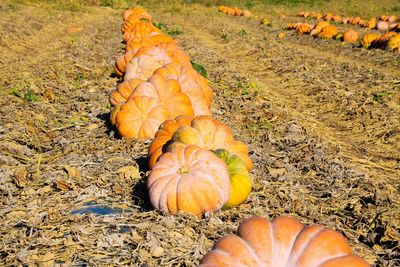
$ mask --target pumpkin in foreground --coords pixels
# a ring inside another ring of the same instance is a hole
[[[230,192],[230,187],[229,174],[225,162],[217,157],[213,152],[203,149],[195,145],[183,146],[185,145],[178,145],[168,149],[160,158],[153,168],[147,181],[147,185],[151,202],[154,207],[165,212],[173,214],[180,212],[187,212],[200,217],[204,212],[219,210],[229,198]]]
[[[232,266],[266,267],[366,267],[370,266],[367,262],[361,258],[352,254],[352,251],[346,239],[338,232],[324,228],[318,225],[305,226],[294,219],[284,216],[278,217],[271,221],[271,222],[259,216],[255,216],[243,222],[239,227],[236,235],[231,235],[224,237],[218,241],[210,252],[205,255],[200,264],[201,267],[234,267]]]

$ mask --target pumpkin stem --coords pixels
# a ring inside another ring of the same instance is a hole
[[[181,176],[182,175],[189,173],[189,169],[184,167],[180,168],[179,168],[178,172]]]

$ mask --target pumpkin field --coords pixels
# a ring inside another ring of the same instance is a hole
[[[284,0],[231,1],[205,0],[0,0],[0,266],[320,266],[400,266],[400,4],[398,0],[377,1],[369,0]]]

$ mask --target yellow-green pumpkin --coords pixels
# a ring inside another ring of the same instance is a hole
[[[251,179],[249,173],[243,160],[239,157],[231,153],[224,149],[218,149],[213,151],[218,157],[224,161],[227,166],[228,171],[230,176],[230,196],[227,202],[224,204],[223,209],[227,209],[232,208],[237,206],[246,200],[251,190]]]

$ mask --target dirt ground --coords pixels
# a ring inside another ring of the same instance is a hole
[[[276,36],[287,22],[302,20],[289,12],[285,21],[272,16],[273,26],[260,25],[257,19],[230,17],[217,13],[215,9],[198,6],[149,8],[154,20],[183,30],[176,39],[193,60],[206,68],[214,91],[213,115],[233,128],[237,138],[249,144],[255,166],[252,172],[253,190],[247,202],[234,209],[207,214],[200,220],[185,214],[169,216],[153,210],[149,203],[146,190],[146,152],[150,141],[142,142],[119,138],[109,123],[108,95],[118,82],[112,75],[114,59],[123,53],[120,30],[121,10],[103,7],[92,7],[76,11],[57,9],[39,4],[13,5],[0,3],[0,105],[0,265],[15,266],[54,266],[86,265],[195,266],[218,238],[235,231],[240,222],[255,214],[270,218],[283,214],[292,216],[307,224],[317,223],[339,231],[349,240],[356,253],[375,266],[400,266],[400,54],[381,50],[369,50],[331,40],[319,40],[285,31],[287,37],[279,40]],[[135,173],[136,166],[142,173]]]

